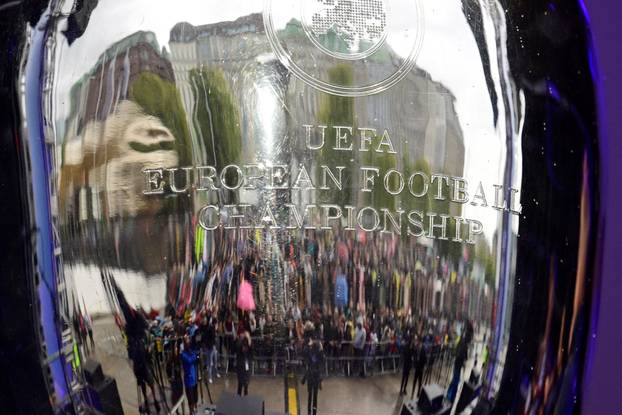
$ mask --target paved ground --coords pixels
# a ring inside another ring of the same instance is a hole
[[[318,413],[339,415],[384,414],[399,414],[402,404],[402,397],[398,394],[401,375],[378,375],[363,379],[357,378],[334,377],[325,379],[319,395]],[[125,414],[130,415],[138,415],[137,392],[137,385],[119,333],[110,319],[94,321],[96,349],[93,356],[100,361],[105,374],[115,377]],[[262,396],[265,400],[266,411],[284,412],[284,382],[282,376],[277,378],[256,376],[252,378],[249,390],[250,394]],[[210,388],[215,403],[220,394],[224,390],[235,393],[237,386],[236,375],[230,374],[214,381]],[[306,414],[307,395],[306,386],[299,386],[301,413]],[[203,390],[204,401],[207,402],[207,393]]]
[[[386,375],[362,379],[337,377],[325,379],[323,383],[323,387],[319,394],[319,413],[324,414],[347,415],[374,414],[393,414],[398,412],[402,402],[398,394],[400,378],[396,375]],[[116,379],[124,410],[126,415],[138,415],[137,394],[137,386],[129,364],[127,360],[97,351],[98,357],[105,373],[109,375],[116,374]],[[282,378],[262,377],[253,377],[250,384],[249,394],[264,396],[267,411],[284,412],[284,382]],[[222,390],[236,393],[237,383],[235,375],[228,375],[216,380],[209,386],[215,403]],[[305,386],[301,386],[299,390],[302,413],[306,413],[307,393]],[[207,393],[204,388],[203,393],[204,399],[207,403]]]

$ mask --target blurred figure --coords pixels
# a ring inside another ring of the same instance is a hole
[[[153,395],[156,412],[160,412],[160,407],[157,400],[155,391],[154,380],[149,360],[150,350],[150,345],[147,344],[147,333],[148,325],[143,314],[129,305],[122,290],[118,287],[112,275],[110,275],[110,281],[118,302],[121,311],[125,320],[125,324],[122,329],[127,339],[127,348],[128,356],[132,362],[132,368],[144,399],[143,410],[149,414],[149,402],[146,387],[148,385]]]
[[[453,402],[455,398],[460,381],[462,369],[468,357],[468,349],[473,336],[473,327],[471,323],[467,321],[465,331],[460,340],[456,349],[456,355],[453,368],[453,377],[447,392],[447,397],[449,401]]]
[[[408,335],[405,339],[403,346],[402,353],[403,367],[401,384],[400,389],[400,395],[406,395],[409,376],[412,368],[413,363],[414,347],[413,340]]]
[[[167,344],[166,348],[169,348],[168,358],[166,364],[166,372],[171,389],[173,404],[177,403],[181,398],[184,391],[182,372],[180,361],[179,345],[176,340],[172,340]]]
[[[207,371],[209,383],[213,383],[213,374],[216,367],[217,360],[216,339],[216,329],[214,325],[214,320],[210,317],[204,317],[200,328],[201,332],[201,342],[203,358]]]
[[[412,390],[411,395],[411,399],[414,399],[415,395],[415,390],[417,387],[417,397],[421,396],[420,395],[423,384],[423,377],[425,370],[427,362],[427,356],[425,347],[420,337],[416,337],[416,341],[414,350],[413,354],[414,364],[414,376]]]
[[[132,360],[134,373],[144,399],[144,408],[145,412],[149,413],[149,401],[146,388],[148,384],[154,398],[154,405],[157,413],[160,411],[160,407],[157,401],[156,397],[153,374],[149,364],[148,351],[143,339],[129,337],[128,346],[128,357]]]
[[[356,328],[353,345],[355,353],[356,363],[358,367],[360,377],[365,377],[365,366],[364,361],[365,355],[364,350],[365,352],[366,333],[365,329],[360,321],[356,323]]]
[[[92,353],[95,349],[95,345],[93,336],[93,332],[92,321],[89,315],[85,315],[85,324],[88,336],[90,343],[91,351]]]
[[[308,395],[308,415],[317,415],[318,399],[318,394],[321,387],[321,383],[322,379],[321,374],[323,369],[325,357],[321,341],[315,336],[311,336],[305,344],[303,354],[304,358],[305,372],[302,383],[307,383]]]
[[[194,414],[198,399],[197,366],[199,358],[198,353],[194,348],[189,336],[185,335],[184,338],[184,348],[181,357],[184,373],[184,383],[190,414]]]
[[[249,332],[245,332],[238,342],[236,365],[237,378],[238,382],[237,392],[239,396],[248,395],[248,389],[250,381],[252,360],[251,338]]]
[[[473,385],[478,385],[480,380],[481,374],[481,370],[479,366],[478,367],[478,362],[479,361],[475,360],[474,365],[471,371],[471,373],[469,379],[469,383]]]
[[[224,334],[225,346],[228,357],[228,362],[227,371],[231,369],[233,366],[234,350],[236,334],[236,328],[230,312],[228,312],[227,315],[226,320],[223,325],[224,329]]]

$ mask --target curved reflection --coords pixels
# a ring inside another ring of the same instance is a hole
[[[217,395],[230,387],[214,375],[246,372],[240,362],[253,350],[252,372],[274,378],[289,373],[291,362],[307,360],[311,339],[322,344],[324,378],[359,375],[386,380],[399,371],[400,361],[412,362],[417,384],[412,396],[425,384],[438,383],[446,396],[445,404],[459,413],[463,381],[471,377],[480,397],[470,406],[493,404],[502,391],[516,305],[517,258],[523,172],[523,146],[527,107],[526,92],[517,86],[509,64],[506,15],[500,3],[471,1],[422,2],[425,36],[414,67],[396,85],[373,95],[352,97],[320,92],[291,71],[268,40],[260,5],[236,0],[216,7],[196,1],[172,8],[137,0],[118,4],[104,0],[93,6],[83,33],[63,31],[74,15],[63,13],[62,1],[53,15],[46,72],[50,82],[43,109],[52,126],[47,138],[56,157],[52,167],[67,300],[66,306],[80,355],[96,357],[117,381],[125,411],[133,414],[143,402],[156,411],[172,409],[185,390],[187,404],[193,408],[192,382],[180,377],[192,370],[183,354],[196,349],[202,376],[199,403],[209,401],[203,391],[215,379]],[[348,52],[338,29],[321,34],[322,49],[304,39],[310,34],[300,16],[281,15],[274,22],[276,35],[296,58],[296,64],[331,85],[348,88],[388,77],[413,52],[412,40],[392,36],[367,59],[353,62],[322,58],[326,47]],[[573,335],[561,335],[554,345],[556,268],[552,257],[548,279],[545,326],[533,366],[520,385],[523,412],[541,412],[549,402],[555,378],[550,369],[562,370],[565,347],[571,348]],[[584,241],[590,206],[582,196],[580,240]],[[564,310],[561,321],[575,327],[578,314]],[[587,252],[583,243],[573,260],[582,268]],[[398,28],[412,24],[397,13],[390,22]],[[269,396],[269,406],[281,410],[282,397]],[[584,271],[577,271],[575,285],[584,286]],[[583,293],[577,288],[574,306],[582,304]],[[378,407],[377,411],[389,411],[401,402]],[[141,390],[137,397],[131,376],[132,372]],[[118,28],[103,29],[117,18]],[[589,192],[589,181],[582,180],[583,192]],[[356,46],[365,49],[364,35]]]

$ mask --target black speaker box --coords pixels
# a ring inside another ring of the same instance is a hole
[[[442,388],[437,384],[431,384],[429,385],[425,385],[422,389],[421,396],[419,397],[418,404],[419,409],[425,414],[430,414],[434,413],[438,411],[442,408],[443,404],[443,400],[444,392]]]
[[[102,381],[95,385],[90,385],[88,389],[91,402],[93,407],[102,413],[108,415],[124,415],[115,379],[105,376]]]
[[[479,387],[468,382],[464,382],[462,389],[456,408],[456,413],[459,414],[476,398],[479,393]]]
[[[452,407],[451,403],[447,403],[443,406],[437,411],[433,412],[425,412],[418,408],[416,402],[417,401],[412,400],[414,401],[404,402],[401,410],[400,415],[420,415],[424,414],[429,415],[450,415]]]
[[[83,370],[85,379],[89,385],[94,386],[104,381],[104,375],[101,366],[99,362],[92,359],[87,359],[83,366]]]
[[[241,397],[236,394],[234,394],[223,392],[220,397],[216,407],[215,415],[264,415],[265,411],[265,407],[263,399],[260,397],[252,395]]]
[[[401,410],[400,415],[416,415],[418,412],[415,401],[413,400],[414,401],[409,401],[404,403]]]

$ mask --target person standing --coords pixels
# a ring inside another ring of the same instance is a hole
[[[190,337],[187,334],[184,338],[184,349],[181,356],[184,374],[184,383],[190,414],[194,414],[198,399],[197,366],[199,358],[198,353],[193,347]]]
[[[147,385],[151,390],[155,407],[157,412],[160,412],[160,407],[156,397],[154,379],[149,362],[149,352],[145,343],[145,339],[132,336],[128,338],[128,356],[132,362],[133,371],[140,389],[144,398],[144,410],[149,411],[149,399],[147,393]]]
[[[235,340],[236,328],[234,323],[230,312],[228,312],[224,324],[225,344],[226,352],[228,356],[227,373],[232,369],[233,365],[234,352]]]
[[[202,350],[204,361],[207,371],[209,383],[213,383],[213,374],[216,362],[216,331],[212,317],[204,317],[201,329],[201,336]]]
[[[240,396],[244,395],[244,396],[248,395],[248,389],[250,381],[252,360],[251,338],[249,333],[245,332],[243,336],[239,339],[238,344],[236,363],[237,381],[238,379],[237,394]]]
[[[168,358],[166,364],[166,372],[171,390],[172,403],[176,403],[180,400],[184,392],[182,372],[180,355],[179,350],[180,345],[177,340],[171,340],[167,347],[169,348]]]
[[[362,321],[357,322],[354,339],[353,346],[355,354],[356,363],[359,369],[359,377],[365,377],[365,367],[364,363],[365,355],[366,332],[363,326]]]
[[[322,376],[321,375],[324,365],[325,357],[321,341],[316,338],[310,338],[304,349],[305,374],[303,380],[303,385],[306,381],[308,392],[308,415],[317,415],[318,399],[318,394],[321,387]]]
[[[401,384],[400,391],[400,395],[406,395],[407,391],[407,386],[409,377],[413,364],[414,345],[412,340],[410,337],[406,337],[403,346],[402,352],[403,368]]]
[[[427,356],[425,347],[423,343],[419,337],[417,336],[413,354],[414,364],[414,376],[411,395],[411,399],[414,399],[415,395],[415,390],[417,387],[417,397],[421,396],[420,395],[423,384],[423,377],[425,370],[427,362]]]
[[[91,348],[91,352],[94,352],[95,348],[95,345],[93,335],[93,326],[92,328],[93,323],[91,318],[88,314],[86,315],[85,316],[85,324],[89,339]]]
[[[461,378],[463,367],[468,357],[469,346],[473,337],[473,327],[471,321],[466,321],[465,330],[459,341],[456,352],[453,369],[453,377],[447,392],[447,399],[452,402],[455,400]]]
[[[326,343],[326,353],[330,359],[330,365],[329,370],[335,370],[335,359],[338,355],[337,351],[338,338],[337,329],[334,321],[332,317],[328,317],[325,332],[324,339]]]
[[[452,381],[451,382],[447,392],[447,398],[450,402],[454,401],[460,382],[462,371],[463,366],[467,359],[468,355],[468,343],[462,338],[459,343],[456,350],[456,356],[454,361]]]
[[[475,361],[469,377],[469,383],[472,385],[478,385],[480,381],[481,375],[481,368],[478,364],[478,360],[476,359]]]

